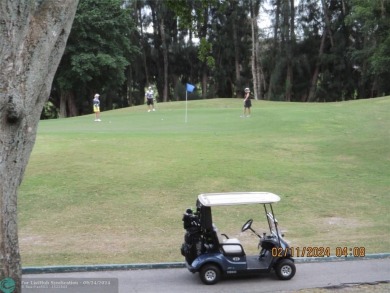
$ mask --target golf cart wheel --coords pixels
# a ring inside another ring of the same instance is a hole
[[[220,269],[215,265],[211,264],[207,264],[203,266],[200,271],[200,278],[203,283],[207,285],[211,285],[215,284],[220,280],[221,274]]]
[[[276,264],[275,271],[280,280],[290,280],[295,275],[296,269],[294,262],[290,259],[282,259]]]

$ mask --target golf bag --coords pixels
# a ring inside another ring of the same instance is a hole
[[[187,263],[191,264],[196,257],[202,253],[202,244],[201,229],[199,219],[197,215],[194,215],[191,209],[187,209],[186,213],[183,216],[183,225],[186,230],[184,237],[184,242],[181,248],[181,253],[186,259]]]

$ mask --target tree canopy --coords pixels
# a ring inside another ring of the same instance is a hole
[[[63,58],[56,76],[53,90],[55,94],[59,95],[62,101],[61,110],[62,116],[74,116],[85,112],[84,108],[92,102],[87,99],[93,97],[95,92],[105,92],[114,97],[126,81],[126,68],[137,53],[136,47],[132,43],[130,39],[134,26],[129,9],[124,8],[121,0],[106,0],[102,1],[84,0],[79,3],[76,15]]]
[[[185,83],[197,84],[197,92],[189,98],[242,97],[244,87],[252,87],[255,99],[308,102],[319,101],[325,102],[376,97],[389,94],[390,57],[390,2],[383,0],[374,1],[362,0],[232,0],[220,1],[188,0],[173,1],[134,0],[82,0],[79,5],[71,34],[53,86],[52,101],[61,111],[62,116],[72,116],[91,112],[91,98],[96,91],[102,94],[103,110],[143,104],[145,87],[153,84],[156,88],[158,101],[180,100],[185,98]],[[268,20],[268,26],[259,20]]]

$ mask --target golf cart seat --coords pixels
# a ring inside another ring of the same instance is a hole
[[[244,251],[242,246],[239,240],[235,238],[231,238],[233,239],[226,239],[221,243],[220,244],[222,249],[226,255],[237,255],[241,256],[244,255]]]
[[[242,246],[240,242],[237,238],[224,238],[218,231],[218,230],[215,225],[213,225],[213,229],[217,239],[220,247],[225,255],[229,255],[240,256],[244,255],[244,251]]]

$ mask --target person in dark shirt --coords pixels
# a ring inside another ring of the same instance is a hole
[[[250,117],[251,111],[251,106],[252,106],[250,98],[250,92],[249,88],[245,88],[244,103],[244,112],[242,117]]]

